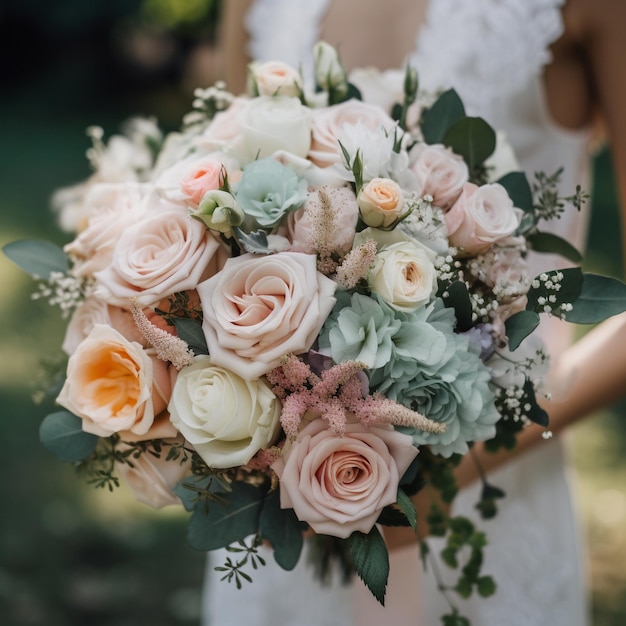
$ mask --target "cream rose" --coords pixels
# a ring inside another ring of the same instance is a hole
[[[139,344],[127,340],[118,332],[108,325],[96,324],[88,336],[78,347],[69,359],[67,370],[67,378],[56,402],[83,419],[83,430],[105,438],[117,432],[123,439],[134,440],[154,438],[153,426],[157,415],[165,409],[169,400],[171,383],[166,362],[151,358]],[[169,424],[165,429],[159,428],[159,436],[173,436],[177,433]]]
[[[429,302],[437,287],[437,275],[432,260],[432,252],[417,242],[413,241],[401,241],[385,247],[378,253],[368,276],[368,282],[371,291],[379,295],[396,309],[404,311],[412,311]]]
[[[305,157],[309,150],[311,142],[311,111],[303,105],[298,98],[283,96],[275,97],[259,97],[252,100],[241,112],[239,118],[246,152],[249,159],[255,159],[268,157],[278,151],[284,150],[297,156]]]
[[[444,216],[450,243],[459,249],[459,254],[467,256],[474,256],[485,253],[495,242],[512,234],[517,228],[519,224],[518,210],[514,206],[504,187],[496,183],[483,185],[479,187],[471,183],[465,183],[461,195],[449,211]]]
[[[345,126],[360,126],[369,131],[377,131],[383,129],[390,131],[396,126],[395,122],[378,107],[356,100],[350,100],[340,104],[313,111],[312,133],[311,148],[309,154],[310,160],[320,167],[327,167],[341,162],[343,158],[339,143]]]
[[[116,463],[115,468],[122,478],[128,485],[138,501],[156,509],[171,505],[180,505],[180,499],[173,492],[174,487],[182,480],[191,473],[190,463],[177,460],[166,460],[168,447],[163,447],[160,458],[148,453],[143,453],[137,458],[131,456],[132,467],[127,463]],[[122,453],[131,448],[123,443],[118,445],[116,449]]]
[[[404,212],[404,195],[399,185],[393,180],[386,178],[375,178],[361,188],[358,198],[358,203],[362,219],[369,226],[378,228],[391,226]]]
[[[433,198],[433,204],[445,210],[449,209],[461,194],[464,184],[468,182],[469,176],[468,168],[461,156],[457,155],[450,149],[440,144],[428,145],[420,142],[410,152],[410,166],[418,181],[418,190],[421,195],[430,194]]]
[[[196,356],[192,364],[182,369],[178,374],[169,405],[170,419],[174,425],[210,467],[227,468],[246,465],[260,449],[266,448],[274,441],[280,430],[280,403],[266,383],[260,379],[248,381],[228,370],[213,364],[209,356]]]
[[[358,423],[348,424],[344,436],[336,436],[323,419],[315,419],[300,432],[295,442],[286,444],[283,454],[272,466],[280,478],[280,499],[282,508],[293,508],[299,519],[306,522],[318,533],[344,538],[356,531],[369,533],[383,508],[396,502],[398,484],[400,479],[417,454],[410,436],[395,431],[391,426],[365,427]]]
[[[258,257],[248,254],[228,259],[223,269],[216,275],[199,285],[198,289],[204,313],[203,328],[213,363],[226,368],[249,380],[257,378],[278,365],[282,356],[290,353],[299,354],[310,349],[335,302],[334,293],[336,286],[334,282],[316,270],[316,256],[290,252],[284,252],[262,257]]]
[[[120,237],[114,250],[112,265],[95,275],[100,285],[106,289],[106,293],[96,292],[110,303],[119,306],[127,306],[130,298],[135,297],[144,305],[153,304],[171,294],[195,288],[200,281],[216,272],[220,245],[201,222],[189,218],[185,210],[181,207],[156,201],[143,219],[125,231]]]
[[[299,72],[286,63],[278,61],[270,61],[266,62],[253,62],[248,65],[248,70],[249,80],[255,85],[259,96],[278,96],[299,97],[302,90],[302,80]]]

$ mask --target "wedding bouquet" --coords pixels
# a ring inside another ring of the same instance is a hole
[[[87,181],[54,196],[63,227],[77,234],[62,250],[42,241],[17,241],[4,248],[8,256],[41,281],[38,294],[71,315],[62,349],[70,358],[56,402],[64,409],[46,417],[40,429],[43,444],[60,458],[75,464],[93,485],[113,489],[123,478],[139,500],[155,507],[181,503],[190,511],[189,542],[201,551],[233,546],[233,556],[218,570],[238,584],[250,578],[243,567],[258,564],[257,546],[268,541],[279,565],[288,570],[297,564],[308,529],[321,570],[331,554],[339,554],[383,603],[389,565],[380,526],[417,526],[412,498],[427,481],[440,489],[445,502],[455,497],[452,469],[475,441],[493,448],[514,446],[515,434],[531,421],[548,427],[547,415],[535,400],[548,358],[532,334],[543,311],[575,322],[593,322],[625,308],[621,284],[571,268],[530,276],[526,259],[528,249],[557,251],[577,261],[577,254],[568,243],[540,231],[540,221],[558,216],[565,204],[555,191],[557,176],[540,175],[532,186],[516,168],[508,146],[482,118],[468,117],[455,91],[421,95],[413,68],[383,90],[347,76],[333,49],[321,43],[316,47],[316,89],[307,89],[298,71],[278,62],[250,66],[250,97],[233,97],[220,85],[199,91],[180,132],[163,137],[152,120],[136,120],[105,144],[100,128],[91,128],[93,174]],[[451,566],[466,546],[470,555],[456,586],[460,594],[492,594],[495,582],[479,572],[484,537],[466,518],[450,518],[435,507],[428,515],[432,533],[450,536],[442,557]],[[489,516],[501,492],[486,482],[480,507]],[[579,189],[569,200],[578,206],[585,198]],[[595,298],[611,289],[611,302]]]

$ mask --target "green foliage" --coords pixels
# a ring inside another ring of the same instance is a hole
[[[384,602],[389,572],[389,561],[387,549],[384,540],[375,525],[368,535],[355,531],[349,538],[351,553],[356,572],[380,604],[384,606]]]
[[[222,493],[223,503],[212,502],[206,511],[203,507],[196,507],[189,522],[188,535],[190,545],[199,550],[211,550],[225,547],[245,537],[256,533],[259,527],[259,520],[264,494],[263,490],[250,484],[239,482],[232,482],[230,493]]]
[[[202,324],[199,320],[189,318],[177,317],[172,319],[172,322],[175,327],[178,334],[179,338],[183,340],[188,344],[190,349],[197,355],[209,355],[206,339],[202,330]]]
[[[449,128],[456,122],[465,117],[465,110],[462,102],[454,88],[444,92],[432,106],[424,113],[422,118],[421,129],[426,143],[431,144],[442,143]]]
[[[253,578],[241,569],[249,563],[254,570],[258,569],[259,565],[264,566],[266,565],[265,559],[258,554],[258,548],[261,543],[259,536],[255,536],[252,540],[250,547],[243,540],[239,540],[235,545],[227,546],[226,550],[234,554],[243,555],[243,557],[235,561],[228,556],[224,565],[215,567],[214,570],[218,572],[224,573],[220,580],[230,582],[234,579],[237,589],[242,589],[242,580],[251,583]]]
[[[525,338],[529,336],[538,326],[540,322],[539,314],[534,311],[523,310],[514,314],[505,321],[506,336],[508,337],[510,350],[516,350]]]
[[[472,307],[467,287],[465,283],[460,281],[455,281],[447,285],[444,289],[440,289],[441,293],[440,295],[446,307],[453,308],[455,312],[457,323],[456,328],[458,332],[463,332],[472,328]]]
[[[566,240],[554,234],[541,232],[538,231],[527,235],[527,241],[531,249],[537,252],[558,254],[575,263],[580,263],[582,260],[582,255],[577,249]]]
[[[415,507],[413,503],[409,497],[403,490],[399,488],[397,496],[397,505],[404,515],[408,521],[411,527],[415,530],[417,523],[417,513]]]
[[[515,207],[519,208],[526,213],[532,210],[533,206],[533,200],[532,191],[526,175],[522,172],[510,172],[500,178],[497,182],[505,188]]]
[[[60,411],[48,415],[41,423],[39,433],[41,443],[60,460],[68,462],[78,462],[83,460],[93,453],[99,440],[98,436],[82,431],[82,420],[68,411]]]
[[[496,133],[481,117],[464,117],[453,124],[447,130],[442,142],[457,154],[461,155],[466,162],[471,173],[476,172],[484,162],[494,152],[496,144]]]
[[[53,243],[45,240],[18,240],[5,245],[2,249],[6,256],[24,271],[36,278],[49,279],[52,272],[59,272],[65,274],[69,269],[69,262],[63,250]]]
[[[284,509],[280,507],[280,497],[278,491],[272,491],[265,497],[260,517],[260,533],[262,537],[271,543],[275,560],[284,570],[292,570],[296,565],[300,557],[303,545],[302,526],[293,509],[289,508]]]
[[[562,304],[571,304],[575,302],[581,293],[583,282],[583,273],[579,267],[545,272],[535,279],[539,284],[531,286],[527,295],[528,299],[526,311],[544,312],[545,304],[549,304],[553,314],[558,315],[564,312],[560,309]]]
[[[263,230],[247,233],[238,227],[233,227],[232,231],[241,249],[249,253],[267,255],[272,253],[268,246],[267,234]]]
[[[579,297],[572,303],[573,307],[571,311],[564,312],[565,319],[570,322],[585,324],[591,324],[600,322],[609,317],[620,313],[626,310],[626,284],[614,278],[590,273],[584,273],[582,285]]]
[[[462,617],[455,608],[452,613],[442,616],[442,620],[443,626],[472,626],[469,620],[463,616]]]

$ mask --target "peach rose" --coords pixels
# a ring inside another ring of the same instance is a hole
[[[325,234],[327,238],[323,241],[328,248],[343,255],[351,249],[358,220],[358,207],[353,190],[347,187],[339,188],[325,186],[308,193],[304,206],[296,211],[289,213],[286,220],[288,237],[292,244],[291,251],[315,254],[319,251],[316,244],[315,233],[324,221],[323,209],[332,213],[332,225]]]
[[[149,453],[143,453],[137,458],[131,456],[132,467],[127,463],[116,463],[114,467],[128,485],[138,501],[156,509],[166,506],[180,504],[180,499],[173,492],[174,487],[182,480],[191,473],[190,462],[182,463],[178,460],[165,460],[169,447],[164,447],[159,458]],[[123,452],[131,447],[124,444],[118,444],[117,450]]]
[[[114,251],[112,265],[95,276],[106,292],[96,291],[97,295],[117,306],[127,306],[130,298],[135,297],[144,305],[153,304],[171,294],[195,288],[200,281],[216,272],[220,245],[200,221],[190,219],[183,208],[160,201],[155,203],[141,221],[126,230],[119,239]]]
[[[334,293],[336,286],[334,282],[316,270],[316,256],[290,252],[283,252],[267,256],[259,257],[248,254],[228,259],[223,269],[217,274],[197,287],[204,313],[203,328],[212,362],[229,370],[248,380],[257,378],[278,365],[282,356],[290,353],[299,354],[310,349],[335,302]]]
[[[258,95],[263,96],[280,96],[299,97],[302,90],[302,80],[299,72],[286,63],[278,61],[270,61],[266,62],[253,62],[248,65],[249,78],[257,88]]]
[[[171,390],[171,385],[167,363],[149,356],[139,343],[130,342],[110,326],[97,323],[88,336],[78,347],[68,361],[67,378],[56,402],[83,419],[83,430],[104,437],[119,433],[122,439],[137,440],[176,435],[176,430],[169,424],[156,423],[156,416],[166,408]],[[158,425],[158,434],[152,427]]]
[[[365,427],[359,423],[348,424],[344,436],[336,436],[323,419],[315,419],[300,432],[295,442],[286,444],[283,454],[272,466],[280,480],[281,508],[293,508],[298,518],[307,523],[318,533],[344,538],[356,531],[368,533],[374,525],[383,508],[396,502],[399,480],[418,453],[410,436],[396,431],[390,426]]]
[[[467,256],[474,256],[485,253],[495,242],[512,234],[517,228],[519,224],[518,210],[514,206],[504,187],[496,183],[479,186],[471,183],[466,183],[460,196],[449,211],[444,216],[450,243],[459,249],[459,254]]]
[[[358,198],[358,203],[362,219],[369,226],[380,228],[392,225],[402,214],[404,210],[404,197],[401,187],[394,181],[387,178],[375,178],[361,188]]]
[[[420,142],[410,152],[410,166],[417,178],[419,194],[423,195],[430,194],[433,198],[433,204],[445,210],[449,209],[461,193],[464,184],[468,182],[469,176],[468,168],[461,156],[453,153],[451,149],[439,144],[428,145]]]
[[[339,144],[344,126],[354,126],[358,124],[371,131],[376,131],[382,128],[391,131],[396,123],[378,107],[356,100],[350,100],[340,104],[313,111],[312,136],[309,159],[321,167],[327,167],[341,162],[343,158]]]

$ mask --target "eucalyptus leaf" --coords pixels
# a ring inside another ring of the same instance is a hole
[[[209,352],[205,336],[202,329],[202,325],[200,321],[195,319],[174,317],[172,320],[178,334],[179,338],[185,341],[196,355],[207,355]]]
[[[582,255],[575,247],[566,240],[554,234],[545,232],[536,232],[528,235],[527,240],[533,250],[537,252],[558,254],[575,263],[580,263],[582,260]]]
[[[500,178],[497,182],[505,188],[515,207],[522,209],[525,213],[530,212],[533,208],[533,202],[532,191],[526,175],[522,172],[510,172]]]
[[[384,602],[389,572],[389,560],[387,548],[381,534],[375,525],[368,534],[353,532],[349,539],[351,554],[356,572],[380,604],[384,606]]]
[[[267,234],[262,230],[255,231],[250,233],[246,233],[238,227],[233,227],[232,231],[241,246],[247,253],[267,255],[272,253],[268,243]]]
[[[526,417],[535,423],[545,428],[547,428],[549,424],[549,417],[547,412],[538,405],[535,394],[534,386],[530,380],[526,379],[523,389],[524,395],[521,400],[522,405],[530,404],[530,409],[525,411]]]
[[[591,324],[598,323],[610,317],[626,310],[626,284],[616,278],[589,273],[584,273],[582,287],[579,297],[572,302],[573,310],[564,313],[566,321],[583,324]]]
[[[442,142],[463,158],[472,171],[482,164],[494,152],[496,145],[496,133],[481,117],[465,117],[454,123],[447,131]]]
[[[517,349],[524,339],[527,337],[536,329],[540,322],[539,314],[534,311],[523,310],[514,314],[505,321],[505,325],[506,335],[509,341],[509,349],[513,351]]]
[[[192,547],[199,550],[211,550],[225,547],[239,540],[256,533],[259,526],[260,513],[263,501],[264,493],[261,489],[246,483],[234,482],[230,493],[223,493],[224,505],[220,502],[212,502],[206,511],[203,507],[197,507],[191,517],[188,529],[189,542]]]
[[[78,462],[84,460],[95,450],[99,437],[93,434],[84,432],[82,428],[82,419],[67,411],[60,411],[47,415],[40,425],[39,434],[41,443],[60,460],[68,462]]]
[[[4,254],[23,270],[35,278],[49,279],[51,272],[67,273],[69,269],[69,262],[62,248],[51,242],[44,240],[18,240],[5,245],[3,249]]]
[[[452,124],[465,117],[465,110],[462,102],[455,89],[450,89],[442,94],[437,100],[424,114],[422,120],[421,128],[425,142],[428,144],[442,143],[445,135]]]
[[[544,285],[546,281],[542,281],[537,278],[541,284],[537,287],[531,286],[527,294],[528,300],[526,310],[530,311],[543,312],[545,306],[538,303],[540,298],[546,298],[546,301],[551,295],[556,297],[555,302],[549,302],[553,312],[564,303],[573,303],[580,297],[583,284],[583,275],[582,270],[578,267],[559,270],[555,270],[544,273],[548,280],[555,283],[558,282],[560,286],[559,290],[550,289]],[[557,278],[560,274],[561,278]]]
[[[273,491],[266,496],[261,510],[260,521],[260,531],[263,538],[270,542],[273,548],[275,561],[282,568],[286,570],[292,570],[296,565],[301,555],[303,544],[302,526],[293,509],[289,508],[284,509],[280,507],[280,497],[278,491]]]

